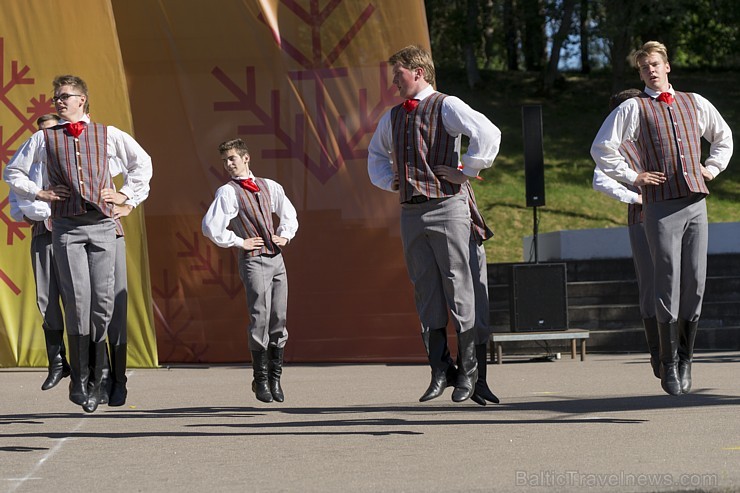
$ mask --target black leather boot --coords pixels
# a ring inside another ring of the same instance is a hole
[[[455,402],[462,402],[471,397],[474,391],[478,376],[477,362],[475,346],[475,330],[468,330],[458,334],[458,357],[457,361],[458,369],[457,380],[455,385],[455,389],[452,394],[452,400]]]
[[[670,323],[658,323],[658,328],[660,343],[660,371],[661,385],[664,391],[671,395],[681,395],[681,388],[678,374],[677,363],[678,359],[677,350],[677,338],[678,322]]]
[[[78,405],[84,405],[88,399],[87,389],[89,377],[89,345],[90,335],[68,335],[70,372],[69,400]]]
[[[678,370],[681,388],[682,393],[689,393],[692,385],[691,374],[691,369],[696,335],[698,328],[698,321],[692,322],[679,319],[678,324]]]
[[[268,381],[270,391],[274,400],[278,402],[284,402],[284,394],[280,382],[282,371],[284,349],[273,346],[269,346],[268,351]]]
[[[46,347],[49,364],[48,369],[48,375],[41,387],[42,390],[48,390],[54,387],[60,382],[62,378],[69,376],[70,369],[65,357],[65,350],[63,338],[63,331],[49,330],[44,330],[44,334],[46,343]]]
[[[127,365],[127,344],[111,345],[110,354],[111,370],[110,379],[112,383],[108,401],[108,406],[113,407],[124,406],[127,396],[127,389],[126,385],[127,381],[126,373]]]
[[[431,367],[431,381],[428,388],[420,398],[419,401],[424,402],[438,397],[442,395],[446,387],[454,385],[456,380],[456,369],[451,358],[447,342],[446,328],[441,328],[422,333],[422,338],[427,352],[429,363]]]
[[[107,344],[105,344],[105,353],[102,370],[97,370],[96,369],[97,363],[96,344],[91,339],[90,350],[90,359],[89,363],[90,367],[90,377],[88,383],[88,396],[91,393],[95,380],[98,379],[97,371],[102,371],[101,379],[102,377],[101,389],[98,402],[98,405],[108,404],[111,383],[110,374],[110,364]]]
[[[253,376],[252,389],[258,400],[268,403],[273,401],[273,397],[268,385],[268,360],[267,351],[263,350],[258,351],[251,351],[252,356]]]
[[[106,349],[107,343],[104,341],[93,343],[90,359],[95,361],[92,373],[93,377],[90,382],[87,402],[82,405],[84,411],[88,413],[93,413],[97,408],[100,403],[103,381],[103,369],[106,363]]]
[[[105,350],[104,359],[104,365],[102,371],[102,379],[99,404],[100,405],[108,404],[109,400],[109,396],[111,392],[112,388],[111,368],[110,361],[110,357],[107,343],[104,343]]]
[[[658,326],[657,319],[654,317],[643,319],[643,323],[650,356],[650,361],[655,377],[660,379],[660,341],[658,333]]]
[[[488,385],[486,380],[487,374],[487,345],[484,343],[475,346],[478,372],[478,377],[476,383],[474,392],[471,399],[478,404],[484,406],[486,405],[486,401],[497,404],[500,402],[497,396],[493,394]]]

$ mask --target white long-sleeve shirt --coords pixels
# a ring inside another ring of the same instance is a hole
[[[639,194],[627,188],[624,184],[609,177],[597,166],[594,170],[593,182],[592,183],[593,189],[619,201],[628,204],[641,204],[641,199]]]
[[[491,166],[500,149],[501,132],[488,118],[473,109],[457,97],[447,96],[442,103],[442,122],[448,134],[456,138],[456,149],[460,151],[460,135],[466,135],[470,138],[467,151],[461,158],[464,173],[469,177],[474,178],[483,170]],[[393,134],[389,110],[381,118],[368,148],[368,172],[371,182],[376,186],[384,190],[398,192],[392,186],[394,180],[393,151]],[[415,99],[423,100],[436,92],[431,85],[415,96]]]
[[[640,115],[639,102],[632,98],[625,101],[606,118],[596,136],[591,147],[591,155],[597,166],[609,176],[624,183],[633,184],[638,174],[629,165],[619,151],[619,147],[627,140],[637,141],[640,131]],[[709,155],[704,164],[705,168],[715,177],[728,166],[733,150],[732,131],[728,125],[713,105],[702,96],[692,93],[697,106],[697,121],[701,134],[710,144]],[[646,87],[643,91],[653,98],[657,97],[660,93]],[[672,86],[668,92],[676,94]]]
[[[242,248],[245,238],[241,238],[229,228],[231,220],[239,214],[239,205],[234,186],[226,184],[217,189],[214,200],[202,220],[202,233],[217,245],[223,248],[237,247]],[[298,229],[297,211],[285,194],[283,187],[275,181],[266,178],[262,178],[266,184],[269,192],[271,212],[279,216],[279,223],[275,231],[275,235],[291,240],[295,235]],[[251,171],[249,177],[238,177],[234,179],[255,178]]]
[[[17,210],[20,212],[21,217],[18,220],[14,215],[13,218],[18,221],[22,220],[24,216],[34,221],[44,221],[51,217],[51,208],[49,203],[39,200],[30,200],[23,198],[18,198],[11,188],[8,196],[11,203],[15,202]],[[29,177],[32,181],[41,187],[43,184],[43,180],[41,166],[37,163],[30,169]],[[11,206],[11,215],[13,214]]]
[[[127,204],[135,207],[147,198],[149,191],[149,185],[152,175],[152,164],[151,157],[144,150],[129,134],[112,126],[107,126],[107,153],[111,176],[117,174],[115,166],[119,165],[118,172],[124,172],[124,183],[119,191],[128,197]],[[31,136],[17,151],[11,159],[3,173],[3,177],[19,200],[23,199],[34,201],[38,192],[49,184],[46,172],[46,145],[43,131],[38,131]],[[41,185],[31,178],[31,170],[34,165],[39,165],[41,172],[42,180]],[[90,122],[89,117],[85,116],[82,121]],[[59,124],[65,124],[66,120],[61,120]]]

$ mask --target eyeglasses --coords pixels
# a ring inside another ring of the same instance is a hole
[[[65,93],[58,96],[55,96],[51,98],[51,102],[56,103],[60,101],[65,102],[71,97],[80,97],[84,95],[74,94],[67,94]]]

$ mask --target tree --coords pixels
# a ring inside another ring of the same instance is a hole
[[[590,73],[591,69],[590,60],[590,52],[589,43],[590,39],[589,18],[589,0],[580,0],[579,25],[579,32],[581,69],[581,73],[586,74]]]
[[[544,66],[546,58],[546,40],[545,23],[546,19],[542,0],[520,0],[521,12],[523,19],[524,30],[523,41],[523,48],[526,70],[531,71],[541,71]]]
[[[509,71],[516,71],[519,69],[519,54],[516,17],[514,9],[514,4],[513,0],[503,0],[503,17],[507,67]]]
[[[467,78],[469,87],[474,88],[480,85],[481,79],[477,61],[476,49],[481,39],[481,30],[478,24],[479,13],[478,4],[478,0],[467,0],[465,31],[463,50]]]
[[[551,92],[554,83],[559,73],[559,65],[561,48],[571,29],[576,2],[576,0],[562,0],[562,15],[559,27],[552,40],[552,47],[547,69],[544,76],[544,92],[547,94]]]

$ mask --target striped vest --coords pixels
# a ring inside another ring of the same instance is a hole
[[[62,201],[51,202],[52,218],[67,217],[86,213],[86,203],[92,204],[107,217],[113,217],[113,205],[105,202],[100,196],[103,188],[115,188],[109,170],[107,156],[107,126],[95,123],[89,123],[78,139],[72,136],[60,125],[44,130],[47,156],[47,173],[50,186],[65,185],[70,189],[70,197]]]
[[[400,104],[391,109],[391,121],[394,146],[393,155],[399,178],[399,198],[402,203],[410,200],[412,196],[420,194],[430,198],[439,198],[453,196],[459,193],[460,185],[438,180],[431,169],[439,164],[457,168],[459,160],[456,139],[448,134],[443,125],[441,113],[443,100],[448,96],[441,93],[434,93],[420,102],[415,110],[407,114]]]
[[[639,156],[637,147],[635,143],[631,141],[625,141],[620,147],[619,152],[625,159],[631,169],[638,173],[643,172],[639,164]],[[640,224],[643,220],[643,209],[641,204],[628,204],[627,210],[628,214],[628,225]],[[631,191],[641,195],[640,188],[625,183],[625,187]]]
[[[674,102],[671,107],[644,94],[637,99],[640,110],[640,131],[637,144],[641,165],[644,171],[663,171],[667,179],[662,185],[642,187],[643,202],[648,203],[684,197],[692,193],[709,193],[701,173],[701,134],[697,120],[697,110],[695,100],[690,93],[676,92]]]
[[[231,228],[239,237],[246,238],[261,236],[264,241],[264,246],[260,249],[247,251],[241,250],[247,256],[258,256],[264,254],[273,255],[281,252],[281,248],[272,241],[274,230],[271,208],[271,197],[267,186],[263,179],[255,177],[255,181],[260,189],[259,193],[253,193],[243,189],[235,180],[228,183],[235,189],[239,210],[238,214],[230,223]]]
[[[469,181],[466,181],[462,186],[463,191],[467,194],[468,203],[471,215],[471,228],[474,236],[479,244],[493,237],[494,235],[493,231],[487,226],[478,208],[474,193]]]

